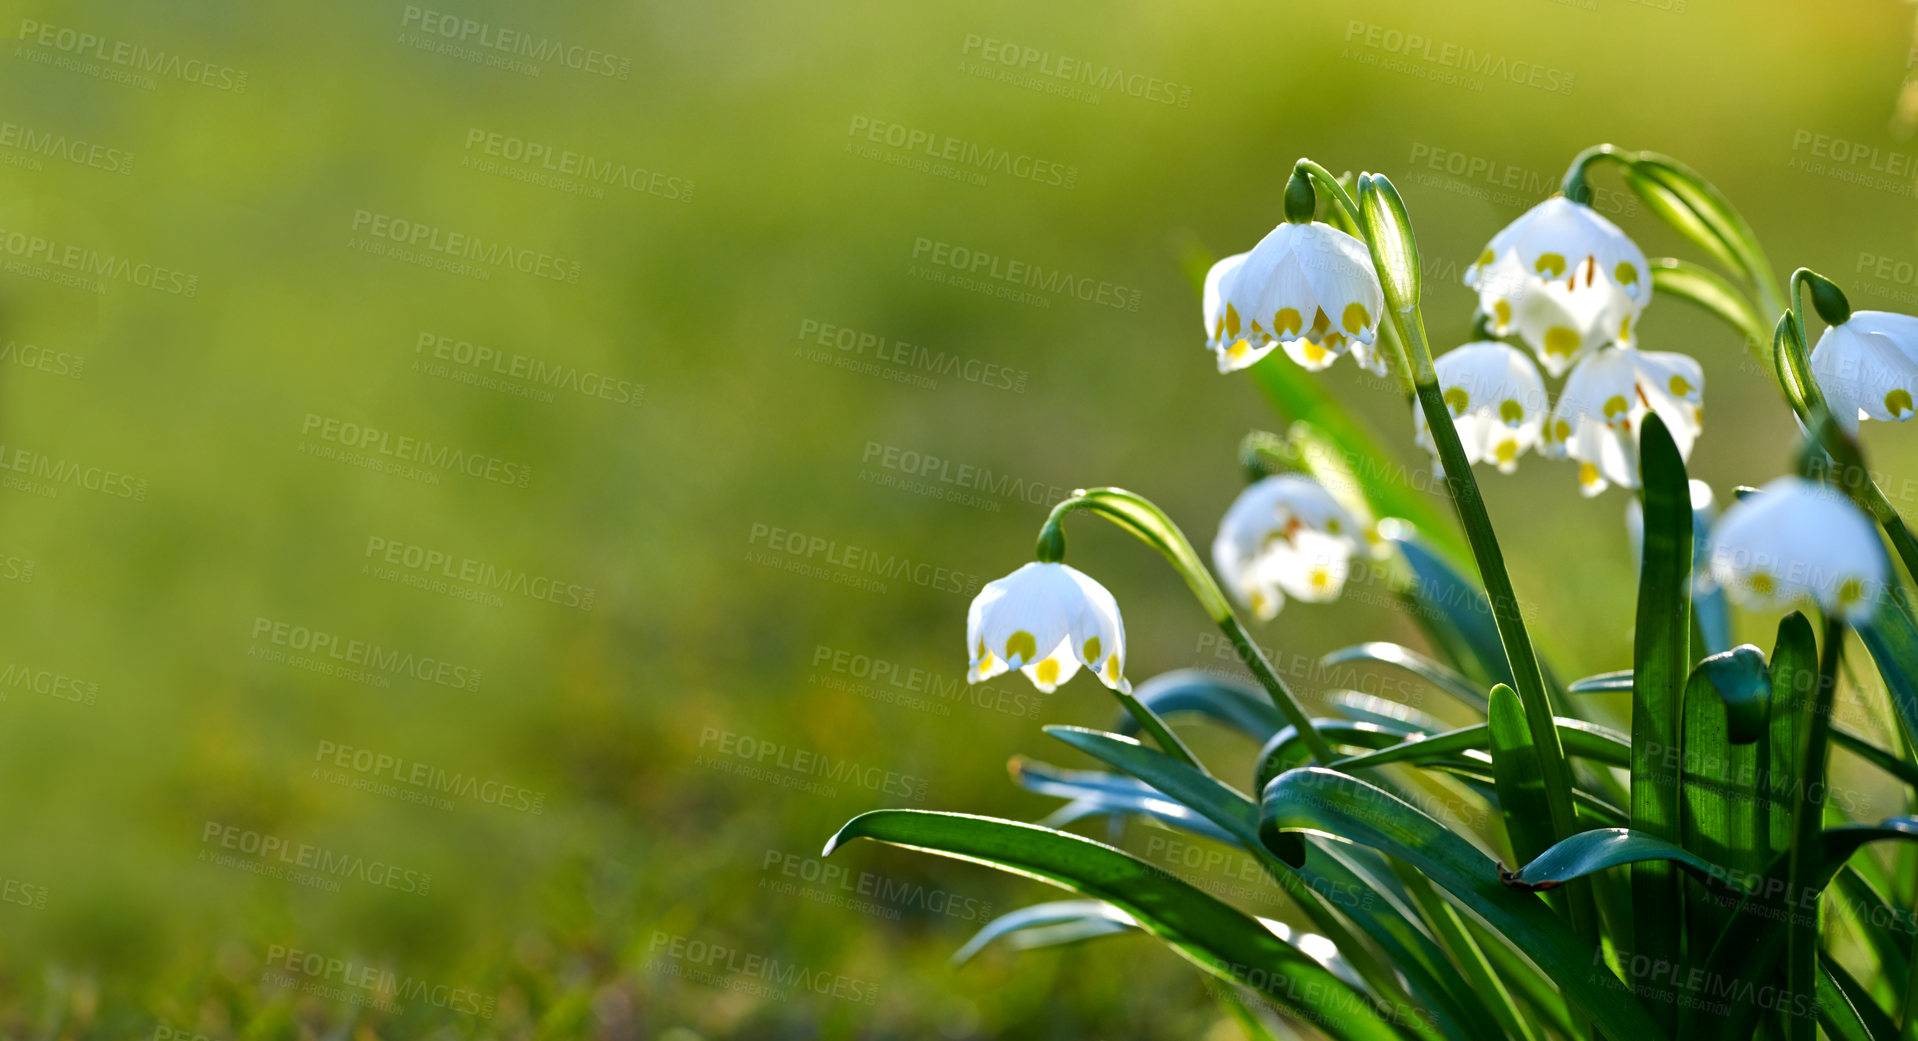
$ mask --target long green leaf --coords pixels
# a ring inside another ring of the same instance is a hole
[[[1507,884],[1533,890],[1553,888],[1568,881],[1618,866],[1659,862],[1671,863],[1712,884],[1729,886],[1742,894],[1744,884],[1738,876],[1726,868],[1666,840],[1624,828],[1611,828],[1586,831],[1559,842],[1518,871],[1506,877]]]
[[[1439,662],[1395,643],[1373,641],[1334,651],[1322,657],[1321,664],[1328,667],[1359,661],[1375,662],[1396,667],[1425,680],[1435,688],[1482,714],[1487,710],[1487,698],[1481,689],[1469,679]]]
[[[1360,991],[1255,920],[1202,891],[1127,853],[1081,837],[1021,823],[968,815],[916,810],[877,810],[853,818],[825,844],[824,857],[855,838],[865,838],[984,865],[1050,883],[1114,905],[1198,967],[1222,979],[1250,987],[1334,1037],[1359,1041],[1401,1041],[1402,1036]]]
[[[1611,1037],[1644,1041],[1664,1036],[1656,1023],[1605,966],[1595,945],[1579,939],[1537,896],[1500,884],[1495,863],[1471,844],[1413,806],[1362,780],[1321,768],[1297,768],[1276,778],[1263,790],[1261,835],[1292,829],[1309,829],[1340,835],[1408,863],[1507,938],[1559,984],[1568,1002]]]
[[[1415,735],[1383,749],[1340,761],[1335,766],[1344,771],[1373,768],[1392,763],[1454,756],[1461,752],[1493,750],[1493,727],[1488,722],[1429,736]],[[1629,741],[1625,736],[1602,725],[1560,716],[1555,722],[1567,754],[1590,759],[1610,766],[1629,767],[1631,751]]]
[[[1631,669],[1602,673],[1576,680],[1568,688],[1569,692],[1575,694],[1600,693],[1624,693],[1632,691],[1633,673]]]
[[[1189,806],[1169,798],[1148,785],[1133,778],[1097,771],[1065,770],[1019,756],[1008,765],[1014,779],[1020,786],[1036,793],[1069,800],[1068,805],[1045,819],[1045,826],[1061,827],[1087,817],[1118,814],[1147,816],[1183,830],[1217,840],[1230,841],[1230,836],[1215,823]]]
[[[1654,414],[1646,418],[1639,438],[1644,501],[1644,544],[1640,575],[1634,655],[1632,712],[1631,831],[1675,845],[1681,840],[1679,775],[1666,764],[1679,754],[1681,701],[1691,663],[1689,602],[1693,544],[1690,493],[1682,459],[1662,421]],[[1633,914],[1636,921],[1670,923],[1673,927],[1641,930],[1636,943],[1644,964],[1677,964],[1682,950],[1682,900],[1679,879],[1668,860],[1646,860],[1631,871]],[[1668,1031],[1675,1020],[1675,1006],[1661,1001],[1654,1004],[1652,1013]],[[1641,986],[1661,986],[1649,977],[1635,981]]]
[[[1770,701],[1765,798],[1770,809],[1768,835],[1770,847],[1774,855],[1784,852],[1790,845],[1794,803],[1793,788],[1798,778],[1797,762],[1800,726],[1817,684],[1817,648],[1815,635],[1805,615],[1793,610],[1780,621],[1770,663],[1773,689]]]
[[[1845,629],[1842,621],[1827,617],[1820,654],[1817,684],[1811,708],[1802,727],[1797,760],[1799,771],[1792,840],[1787,853],[1787,894],[1806,893],[1825,854],[1824,837],[1820,829],[1825,803],[1829,726]],[[1794,993],[1807,993],[1814,987],[1819,934],[1817,908],[1815,903],[1809,914],[1795,917],[1788,926],[1786,971],[1789,990]],[[1814,1041],[1814,1031],[1802,1018],[1791,1023],[1790,1041]]]
[[[1769,322],[1760,318],[1745,295],[1717,273],[1701,266],[1670,258],[1658,258],[1650,261],[1653,286],[1657,292],[1688,300],[1726,321],[1744,337],[1746,349],[1754,354],[1769,367],[1771,334]]]
[[[1010,937],[1012,943],[1020,948],[1051,945],[1059,934],[1049,934],[1034,943],[1024,940],[1014,934],[1076,925],[1083,937],[1116,933],[1138,928],[1138,924],[1130,915],[1108,903],[1097,900],[1071,900],[1049,902],[1018,909],[1000,916],[989,922],[951,956],[953,965],[964,964],[993,941],[1003,937]]]
[[[1817,994],[1820,1021],[1829,1036],[1837,1041],[1890,1041],[1898,1035],[1897,1025],[1874,1003],[1866,989],[1837,962],[1821,951],[1818,959]]]
[[[1183,669],[1158,675],[1136,687],[1134,697],[1162,718],[1187,715],[1200,715],[1263,742],[1284,725],[1283,717],[1262,690],[1251,682],[1195,669]],[[1130,735],[1138,732],[1140,724],[1128,714],[1122,712],[1116,724],[1117,731]]]
[[[1523,705],[1510,687],[1500,683],[1491,689],[1488,724],[1493,776],[1509,846],[1515,863],[1526,863],[1553,845],[1553,834],[1537,749],[1532,740]]]
[[[1733,743],[1729,719],[1731,708],[1714,683],[1712,658],[1693,669],[1684,693],[1681,750],[1674,763],[1681,780],[1683,848],[1708,862],[1746,873],[1761,872],[1771,857],[1759,825],[1767,810],[1758,797],[1758,745]],[[1703,940],[1717,938],[1729,917],[1731,905],[1695,881],[1684,888],[1687,936],[1701,938],[1691,944],[1694,962],[1704,961]],[[1769,697],[1769,674],[1765,675],[1756,708],[1761,734]],[[1731,661],[1715,671],[1749,680],[1749,669],[1734,669]],[[1753,649],[1752,654],[1762,671],[1762,656]],[[1735,696],[1744,697],[1745,687],[1734,686]]]
[[[1873,617],[1856,630],[1884,682],[1893,708],[1903,731],[1907,747],[1918,747],[1918,624],[1914,624],[1913,610],[1903,586],[1895,581],[1888,584],[1887,593],[1881,600]]]

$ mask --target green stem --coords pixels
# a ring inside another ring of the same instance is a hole
[[[1330,195],[1345,212],[1354,225],[1361,225],[1361,208],[1338,178],[1333,175],[1323,167],[1309,159],[1301,158],[1296,164],[1295,169],[1304,171],[1311,179],[1317,189]]]
[[[1829,407],[1811,370],[1803,304],[1803,286],[1815,273],[1800,267],[1790,278],[1789,309],[1774,340],[1779,379],[1792,409],[1806,431],[1817,438],[1831,461],[1839,485],[1855,503],[1881,525],[1911,579],[1918,581],[1918,540],[1871,476],[1856,445],[1829,417]]]
[[[1169,728],[1153,710],[1128,692],[1112,689],[1112,693],[1122,706],[1158,744],[1162,751],[1207,775],[1212,775],[1182,741]]]
[[[1054,507],[1038,537],[1038,559],[1058,562],[1064,555],[1063,517],[1075,510],[1086,510],[1107,519],[1159,551],[1178,571],[1202,606],[1230,640],[1270,698],[1307,745],[1317,765],[1330,765],[1338,758],[1328,741],[1320,734],[1305,711],[1250,638],[1224,594],[1181,530],[1156,505],[1134,493],[1117,488],[1081,489]]]
[[[1844,636],[1844,623],[1833,616],[1825,622],[1816,692],[1800,741],[1799,780],[1791,844],[1788,854],[1788,903],[1787,994],[1808,996],[1814,992],[1817,948],[1819,938],[1817,902],[1808,909],[1799,909],[1800,894],[1807,893],[1817,862],[1822,859],[1823,797],[1814,797],[1813,788],[1824,791],[1830,726],[1838,663]],[[1789,1041],[1815,1041],[1816,1023],[1810,1016],[1791,1016]]]

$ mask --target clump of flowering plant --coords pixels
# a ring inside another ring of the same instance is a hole
[[[1865,847],[1918,839],[1918,816],[1859,822],[1830,794],[1833,745],[1895,781],[1907,806],[1918,794],[1918,636],[1907,583],[1918,571],[1918,544],[1873,480],[1856,438],[1860,420],[1905,421],[1918,391],[1918,317],[1852,310],[1838,286],[1803,268],[1781,286],[1746,222],[1707,181],[1671,158],[1598,146],[1573,159],[1561,191],[1494,235],[1465,277],[1479,297],[1463,344],[1434,358],[1427,338],[1417,241],[1399,194],[1382,174],[1340,179],[1301,159],[1283,191],[1283,221],[1248,251],[1217,262],[1199,286],[1207,346],[1223,372],[1250,370],[1295,413],[1289,431],[1244,440],[1249,483],[1219,524],[1209,571],[1178,526],[1143,496],[1113,488],[1078,491],[1051,511],[1030,562],[982,590],[966,622],[973,681],[1018,668],[1046,691],[1086,668],[1122,707],[1115,729],[1046,728],[1106,771],[1021,771],[1069,804],[1042,824],[918,810],[879,810],[851,820],[826,847],[863,837],[999,867],[1074,891],[1080,898],[1026,907],[987,925],[961,955],[1005,937],[1024,947],[1144,931],[1209,973],[1226,1011],[1250,1037],[1274,1037],[1271,1016],[1333,1038],[1434,1041],[1698,1038],[1890,1038],[1918,1034],[1918,955],[1907,927],[1918,881]],[[1478,485],[1478,463],[1509,474],[1526,454],[1573,461],[1584,494],[1629,488],[1638,593],[1627,667],[1563,685],[1538,651]],[[1803,442],[1792,472],[1718,503],[1685,469],[1703,437],[1704,366],[1688,355],[1647,349],[1642,322],[1655,295],[1690,301],[1729,323],[1773,377]],[[1355,559],[1376,559],[1399,580],[1402,601],[1432,649],[1363,641],[1323,659],[1403,670],[1475,721],[1452,728],[1417,707],[1347,691],[1323,692],[1315,716],[1253,641],[1233,604],[1269,621],[1288,602],[1336,599]],[[1065,518],[1083,511],[1116,523],[1164,555],[1241,657],[1252,683],[1187,669],[1129,683],[1118,599],[1066,563]],[[1066,830],[1088,816],[1137,820],[1243,850],[1281,885],[1303,925],[1255,917],[1117,848]],[[1407,389],[1415,442],[1430,451],[1454,516],[1438,516],[1364,426],[1306,376],[1347,354]],[[1645,255],[1624,231],[1591,209],[1588,177],[1604,166],[1719,267]],[[1167,721],[1192,717],[1241,732],[1263,746],[1249,776],[1225,777],[1194,756]],[[1833,717],[1840,677],[1898,728],[1890,748]],[[1781,617],[1773,647],[1729,646],[1728,603]],[[1628,733],[1586,719],[1594,692],[1630,693]],[[1854,632],[1882,685],[1865,684],[1843,656]],[[1433,790],[1485,812],[1433,816]],[[1806,294],[1826,330],[1808,348]]]

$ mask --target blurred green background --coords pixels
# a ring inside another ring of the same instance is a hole
[[[1711,177],[1750,217],[1778,266],[1827,270],[1865,307],[1918,310],[1911,272],[1918,151],[1890,122],[1911,61],[1911,7],[1883,1],[1829,10],[1731,0],[1120,4],[531,4],[15,4],[0,77],[0,834],[0,1034],[12,1037],[319,1037],[964,1038],[1235,1037],[1192,969],[1143,938],[945,964],[984,919],[1058,892],[986,870],[863,843],[820,862],[822,841],[857,811],[900,804],[1036,819],[1054,806],[1008,782],[1010,756],[1085,765],[1038,732],[1043,723],[1105,724],[1111,702],[1083,679],[1048,697],[1008,680],[965,691],[962,628],[970,592],[1025,560],[1046,503],[1076,485],[1120,484],[1153,496],[1204,546],[1238,486],[1237,439],[1278,420],[1248,378],[1215,373],[1181,258],[1244,250],[1277,220],[1283,175],[1296,156],[1396,179],[1426,251],[1428,314],[1439,346],[1465,338],[1473,300],[1457,277],[1493,232],[1551,191],[1573,153],[1600,140],[1672,153]],[[1633,589],[1622,492],[1581,500],[1571,465],[1528,458],[1515,476],[1480,475],[1544,647],[1569,676],[1626,666]],[[1642,342],[1704,361],[1708,420],[1691,469],[1726,495],[1788,466],[1792,431],[1775,393],[1723,327],[1670,299],[1648,312]],[[1133,678],[1176,667],[1229,668],[1179,580],[1137,543],[1088,523],[1074,528],[1072,559],[1115,591],[1129,624]],[[1373,582],[1333,606],[1290,605],[1259,641],[1307,657],[1366,639],[1418,639]],[[1254,876],[1134,827],[1119,844],[1263,914],[1287,917],[1284,900]],[[1344,363],[1322,376],[1417,467],[1405,401]],[[1653,253],[1692,257],[1604,173],[1599,202]],[[1071,274],[1093,299],[1038,288],[1007,298],[988,272],[1015,262]],[[1918,474],[1909,430],[1867,426],[1880,470]],[[988,255],[975,284],[934,259]],[[1208,751],[1249,761],[1254,750],[1195,733]],[[1886,488],[1909,514],[1918,484]]]

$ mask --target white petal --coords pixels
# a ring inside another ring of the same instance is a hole
[[[1861,418],[1901,422],[1913,416],[1914,395],[1918,395],[1918,360],[1901,347],[1901,339],[1876,330],[1888,327],[1889,323],[1860,322],[1856,313],[1852,320],[1824,331],[1811,355],[1812,375],[1827,398],[1834,418],[1849,431],[1855,432]]]
[[[1708,563],[1714,580],[1740,605],[1753,610],[1778,610],[1809,600],[1855,624],[1870,618],[1883,591],[1890,567],[1871,521],[1837,491],[1800,478],[1786,477],[1769,482],[1758,494],[1730,506],[1713,529]]]

